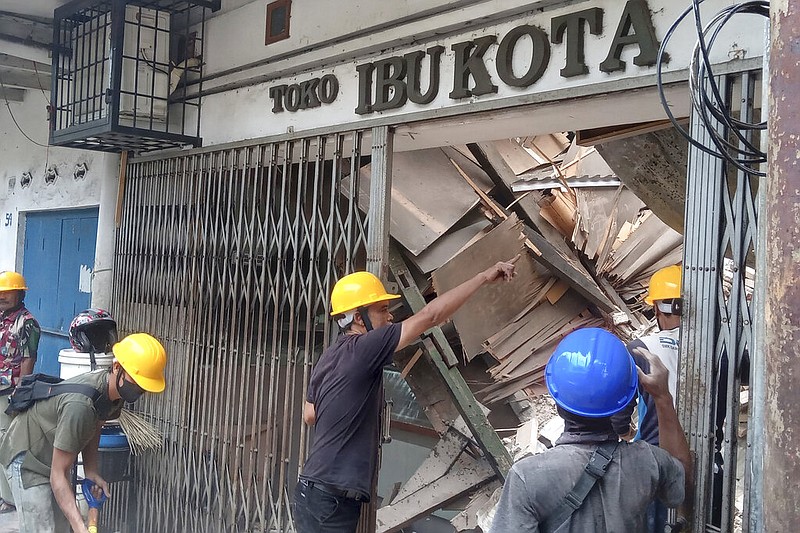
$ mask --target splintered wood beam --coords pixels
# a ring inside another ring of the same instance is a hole
[[[541,251],[541,255],[532,256],[538,261],[549,269],[554,274],[566,282],[575,290],[597,306],[603,311],[610,313],[620,311],[617,307],[600,289],[594,279],[581,272],[557,251],[550,244],[543,236],[531,228],[523,225],[523,234]]]
[[[567,259],[553,244],[550,239],[563,239],[562,235],[554,236],[555,230],[548,234],[549,238],[525,225],[523,231],[531,245],[534,259],[539,262],[606,313],[612,313],[620,310],[601,290],[594,279],[584,269]],[[500,191],[511,201],[514,197],[509,185],[516,177],[495,148],[490,143],[468,144],[469,149],[483,169],[488,174]],[[514,208],[522,211],[518,214],[521,218],[543,229],[551,226],[541,216],[539,212],[532,208],[525,209],[521,203],[515,203]]]
[[[515,196],[511,189],[512,182],[517,181],[517,177],[492,143],[472,143],[467,146],[482,169],[486,172],[497,188],[497,192],[502,196],[501,200],[508,205],[513,202],[512,210],[524,221],[535,228],[546,237],[549,242],[554,243],[563,242],[563,236],[542,217],[537,203],[527,198],[515,201]]]
[[[468,439],[455,436],[458,432],[450,430],[443,438],[391,504],[383,507],[377,511],[377,521],[376,533],[394,533],[419,518],[471,492],[496,478],[495,474],[487,461],[483,458],[476,459],[463,451]]]
[[[446,362],[443,353],[447,351],[453,356],[452,349],[438,326],[429,330],[430,336],[424,338],[423,345],[432,363],[445,383],[456,408],[465,421],[478,445],[499,477],[504,479],[512,464],[510,455],[484,413],[457,367],[452,369]],[[408,269],[402,256],[395,246],[391,246],[389,256],[389,266],[406,300],[413,312],[418,312],[424,307],[425,301]]]

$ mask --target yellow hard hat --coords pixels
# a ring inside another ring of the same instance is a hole
[[[112,350],[116,359],[122,367],[140,387],[149,392],[159,393],[165,389],[164,369],[166,364],[166,353],[164,348],[158,340],[146,333],[135,333],[129,335],[113,346]]]
[[[331,315],[334,316],[379,302],[400,298],[400,295],[388,294],[379,278],[368,272],[361,272],[353,273],[343,277],[335,284],[331,296]]]
[[[653,305],[653,301],[681,298],[681,286],[682,272],[681,267],[677,265],[667,267],[663,268],[654,273],[650,280],[648,292],[644,300],[648,305]]]
[[[28,290],[24,277],[19,273],[11,271],[0,272],[0,291],[24,290]]]

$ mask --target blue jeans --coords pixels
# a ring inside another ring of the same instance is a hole
[[[297,533],[355,533],[358,524],[362,503],[356,500],[330,494],[315,487],[298,482],[294,495],[293,512]]]
[[[71,529],[70,525],[63,512],[56,501],[49,483],[29,487],[25,488],[22,483],[22,466],[26,453],[19,453],[6,469],[6,476],[15,499],[20,533],[69,533]]]

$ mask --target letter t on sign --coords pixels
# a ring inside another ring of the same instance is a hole
[[[588,23],[591,35],[599,35],[602,31],[603,10],[598,7],[553,18],[551,22],[551,42],[555,44],[561,44],[566,32],[566,65],[560,71],[561,77],[571,77],[589,73],[588,68],[585,63],[585,40],[584,21]]]
[[[629,0],[625,6],[607,57],[598,67],[602,72],[612,72],[625,69],[625,62],[621,60],[622,51],[626,46],[635,44],[639,46],[640,53],[633,60],[634,64],[641,66],[651,66],[656,64],[660,44],[656,37],[649,8],[645,0]]]

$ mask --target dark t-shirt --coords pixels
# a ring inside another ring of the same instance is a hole
[[[372,477],[375,469],[379,439],[379,419],[381,408],[383,367],[391,363],[393,354],[400,340],[401,324],[391,324],[361,335],[343,335],[323,353],[312,372],[306,400],[315,406],[316,419],[314,440],[301,477],[310,481],[323,483],[345,490],[356,490],[366,498],[370,497]]]

